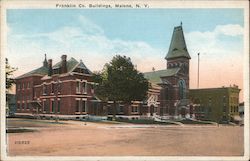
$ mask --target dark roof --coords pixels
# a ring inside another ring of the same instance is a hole
[[[67,61],[67,72],[71,72],[77,67],[87,70],[89,74],[93,73],[86,67],[82,61],[80,61],[80,63],[75,59],[72,57]],[[43,66],[41,67],[36,69],[22,75],[16,78],[17,79],[18,79],[26,77],[35,75],[39,75],[44,76],[48,74],[48,68]],[[57,63],[52,67],[53,69],[60,68],[62,63],[61,61]]]
[[[73,69],[79,62],[75,59],[72,57],[67,61],[67,70],[69,73],[72,69],[73,71]],[[61,61],[57,63],[51,68],[55,69],[61,67],[62,62]]]
[[[85,74],[91,74],[92,73],[85,65],[82,61],[81,59],[80,62],[74,69],[77,68],[84,69],[86,71]]]
[[[191,58],[187,50],[187,49],[184,36],[182,26],[177,26],[176,28],[175,26],[173,33],[170,45],[169,50],[166,57],[164,58],[166,59],[170,59],[174,58],[183,57],[190,59],[191,59]]]
[[[47,74],[48,72],[48,68],[43,66],[41,67],[36,69],[22,75],[17,77],[16,79],[18,79],[31,76],[35,75],[39,75],[43,76]]]
[[[159,84],[157,83],[162,83],[161,78],[161,77],[165,77],[172,76],[176,75],[180,69],[181,68],[170,68],[172,69],[167,69],[155,71],[149,72],[144,73],[144,77],[150,81],[152,83]]]

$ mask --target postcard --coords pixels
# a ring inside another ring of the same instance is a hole
[[[141,1],[58,1],[11,1],[3,0],[1,4],[1,77],[1,112],[1,159],[5,161],[14,160],[249,160],[249,1]]]

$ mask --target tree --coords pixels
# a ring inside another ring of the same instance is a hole
[[[132,63],[130,58],[125,56],[115,55],[109,64],[105,64],[104,68],[101,72],[97,73],[94,74],[94,81],[98,83],[99,84],[96,89],[96,94],[102,99],[106,101],[112,101],[114,102],[113,111],[113,118],[115,118],[116,112],[116,108],[117,102],[130,103],[132,102],[130,101],[136,101],[145,100],[148,89],[148,84],[149,86],[147,79],[144,78],[143,74],[137,71]]]
[[[14,83],[14,79],[12,78],[13,74],[13,71],[14,73],[17,69],[18,68],[14,68],[10,66],[7,57],[5,60],[5,71],[6,77],[5,75],[6,83],[6,111],[7,115],[9,113],[9,109],[8,105],[9,99],[8,91],[12,86]]]
[[[14,83],[14,79],[12,78],[13,74],[13,72],[14,72],[18,69],[10,66],[7,57],[5,60],[5,65],[6,79],[6,92],[11,88]]]

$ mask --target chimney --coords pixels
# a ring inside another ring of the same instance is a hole
[[[48,76],[52,76],[52,59],[49,59],[48,62]]]
[[[61,73],[67,73],[67,55],[62,55],[61,58],[61,63],[62,61],[61,66]]]

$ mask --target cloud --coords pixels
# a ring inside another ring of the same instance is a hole
[[[243,29],[240,25],[234,24],[230,24],[226,25],[217,25],[213,31],[204,31],[206,32],[196,31],[190,32],[185,34],[189,51],[196,54],[199,52],[202,53],[206,53],[212,57],[218,57],[218,55],[223,56],[232,54],[233,52],[237,52],[241,50],[242,50],[241,42],[236,43],[229,40],[233,37],[238,36],[242,36],[243,34]],[[225,36],[223,40],[221,36]]]
[[[93,71],[101,70],[103,68],[104,64],[110,61],[114,55],[118,54],[130,57],[133,62],[141,72],[151,71],[153,67],[157,70],[164,69],[166,68],[166,62],[164,58],[166,53],[163,49],[154,48],[153,46],[143,41],[135,41],[119,39],[112,39],[106,36],[104,30],[99,26],[90,20],[83,16],[79,16],[75,21],[79,24],[72,27],[72,24],[67,26],[63,26],[54,31],[46,33],[38,33],[30,35],[24,34],[18,34],[11,30],[11,26],[8,26],[8,53],[7,55],[11,63],[19,69],[15,76],[17,76],[33,69],[41,66],[44,58],[44,53],[47,53],[47,57],[53,59],[53,63],[60,61],[60,57],[62,54],[66,54],[79,60],[82,59],[86,66]],[[201,53],[200,58],[200,87],[215,87],[226,86],[230,84],[238,84],[242,89],[243,52],[242,39],[243,29],[240,25],[234,24],[230,24],[226,25],[218,25],[211,31],[194,31],[185,33],[185,36],[188,50],[192,58],[190,61],[190,88],[196,88],[197,78],[197,52]]]
[[[94,35],[99,34],[104,34],[104,33],[103,29],[84,16],[80,15],[79,18],[78,18],[81,25],[82,26],[82,30],[86,33]]]
[[[188,47],[189,52],[192,58],[190,68],[190,88],[197,88],[197,82],[198,58],[197,53],[200,53],[200,88],[216,87],[227,86],[234,84],[236,84],[243,88],[243,44],[242,39],[243,29],[240,25],[234,24],[230,24],[226,25],[219,25],[214,28],[214,30],[210,31],[200,32],[202,31],[196,31],[185,33],[186,42]]]
[[[230,36],[234,36],[243,35],[244,31],[243,27],[239,26],[241,25],[235,24],[231,24],[227,25],[220,25],[216,26],[215,31],[216,34],[222,34]]]
[[[131,41],[120,39],[111,39],[107,37],[101,27],[97,25],[90,20],[83,16],[79,16],[77,20],[79,26],[64,26],[52,32],[44,33],[31,34],[33,35],[9,33],[8,40],[8,51],[11,58],[17,66],[19,66],[20,73],[29,71],[33,63],[37,67],[41,66],[43,59],[43,54],[47,52],[47,57],[52,57],[54,63],[60,60],[60,56],[66,53],[69,57],[73,57],[77,59],[83,59],[84,63],[92,70],[101,70],[105,63],[109,62],[113,56],[117,54],[129,56],[140,71],[143,72],[152,70],[152,67],[159,69],[165,68],[164,52],[159,49],[154,48],[149,44],[143,41]],[[27,64],[23,64],[19,59],[27,60]],[[34,54],[39,55],[34,61]],[[17,53],[20,57],[16,57]]]

